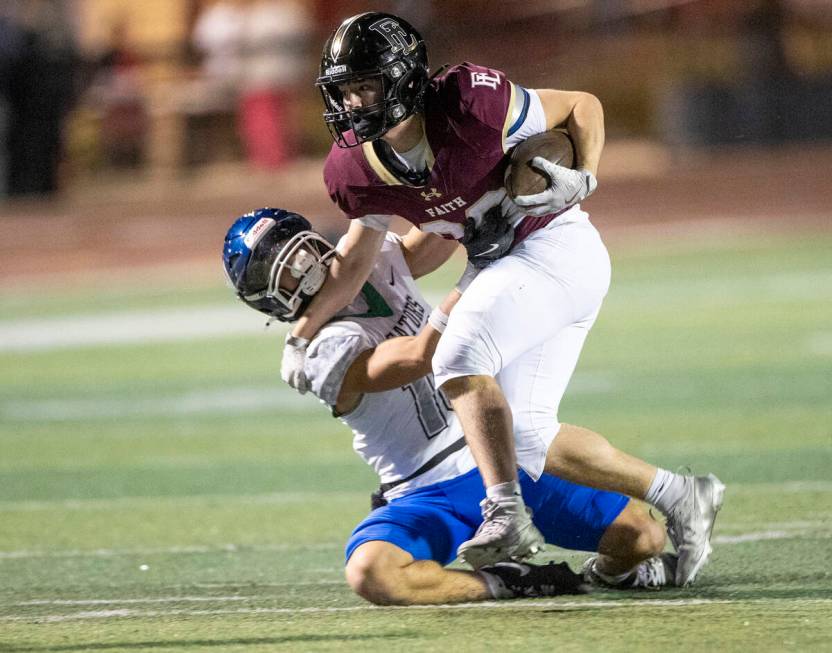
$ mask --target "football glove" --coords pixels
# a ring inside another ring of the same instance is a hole
[[[478,269],[484,268],[491,262],[500,258],[510,250],[514,240],[514,224],[511,213],[504,209],[503,204],[509,203],[506,197],[505,201],[490,208],[483,216],[478,226],[474,218],[467,218],[464,227],[464,235],[460,242],[465,247],[469,262]]]
[[[286,336],[281,365],[281,375],[282,379],[301,394],[305,394],[310,388],[304,369],[307,348],[310,342],[309,340],[292,336],[291,332]]]
[[[525,195],[514,198],[514,202],[528,215],[541,216],[560,211],[581,201],[591,195],[597,187],[597,181],[593,173],[585,169],[575,170],[558,165],[549,161],[543,157],[537,156],[532,159],[531,165],[549,178],[549,185],[543,192],[531,195]]]

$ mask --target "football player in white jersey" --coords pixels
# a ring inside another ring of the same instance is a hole
[[[359,296],[320,331],[310,344],[304,367],[312,392],[352,429],[354,450],[377,472],[382,485],[374,497],[374,510],[354,531],[346,548],[348,582],[359,595],[377,604],[417,604],[553,595],[583,591],[582,580],[563,564],[540,566],[503,561],[475,572],[444,569],[456,556],[457,547],[476,531],[485,495],[481,478],[460,427],[443,394],[435,388],[430,361],[451,310],[473,275],[467,270],[456,289],[432,312],[413,281],[432,270],[436,262],[414,257],[413,239],[388,234],[378,260]],[[580,486],[544,473],[537,482],[521,470],[520,481],[525,500],[534,512],[534,522],[549,542],[567,548],[598,552],[585,563],[584,578],[594,583],[617,588],[657,588],[674,583],[675,555],[662,553],[665,543],[664,530],[628,497]],[[278,320],[295,321],[322,285],[335,251],[301,216],[281,210],[261,209],[238,219],[227,233],[223,255],[226,272],[239,297],[248,305]]]

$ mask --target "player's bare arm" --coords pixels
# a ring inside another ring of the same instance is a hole
[[[336,312],[348,304],[357,294],[367,279],[383,243],[386,232],[374,230],[354,220],[350,224],[346,238],[336,258],[329,267],[329,273],[323,286],[292,330],[292,336],[308,340],[312,338],[324,324],[332,318]]]
[[[531,164],[550,180],[548,186],[543,192],[515,197],[514,201],[527,215],[540,216],[561,211],[580,202],[593,193],[597,186],[596,175],[604,142],[604,127],[603,110],[597,98],[589,93],[543,89],[537,91],[546,121],[547,129],[565,126],[575,145],[576,162],[575,169],[567,168],[540,156],[534,157]]]
[[[584,168],[597,175],[599,163],[605,140],[604,118],[602,105],[594,95],[585,92],[565,91],[540,88],[537,92],[544,110],[548,129],[563,127],[567,129],[575,145],[576,153],[576,168]]]
[[[414,279],[427,275],[436,270],[449,259],[459,246],[457,241],[443,238],[437,235],[422,231],[414,226],[403,238],[401,245],[406,262]]]
[[[392,338],[381,343],[376,347],[361,353],[347,371],[343,381],[336,406],[337,412],[346,412],[354,407],[363,393],[381,392],[404,386],[431,373],[431,361],[442,333],[431,320],[417,335]],[[441,313],[447,316],[461,297],[461,293],[456,288],[447,295],[438,308]]]

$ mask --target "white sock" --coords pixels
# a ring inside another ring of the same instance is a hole
[[[520,484],[516,481],[511,481],[490,486],[486,488],[486,496],[493,501],[498,503],[511,501],[514,502],[519,501],[523,503]]]
[[[680,499],[684,497],[688,490],[688,486],[689,478],[679,474],[671,472],[662,468],[657,468],[656,474],[647,493],[643,499],[648,503],[654,506],[666,515]]]

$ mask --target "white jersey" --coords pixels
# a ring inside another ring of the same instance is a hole
[[[375,470],[383,484],[409,479],[386,492],[384,497],[391,499],[413,489],[455,477],[476,466],[468,449],[464,445],[463,432],[445,396],[436,389],[432,374],[401,387],[385,392],[364,394],[356,408],[347,414],[338,416],[354,433],[353,448]],[[402,253],[399,235],[388,234],[372,271],[359,296],[337,316],[336,320],[324,326],[312,341],[307,351],[305,371],[313,393],[326,404],[334,408],[346,372],[360,353],[375,347],[388,338],[416,335],[427,322],[430,308],[415,284]],[[423,467],[430,468],[415,475]]]

